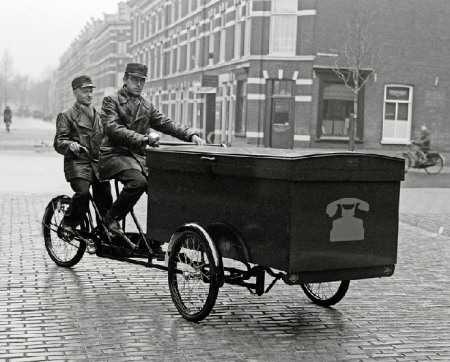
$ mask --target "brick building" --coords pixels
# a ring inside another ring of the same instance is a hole
[[[348,126],[353,108],[352,93],[333,72],[334,60],[342,47],[341,36],[355,6],[352,0],[130,0],[132,32],[130,51],[133,60],[149,65],[150,78],[144,92],[160,110],[179,122],[195,127],[208,139],[233,145],[295,148],[299,147],[346,148],[348,143]],[[358,0],[358,5],[371,15],[373,37],[381,41],[380,56],[384,64],[384,71],[378,73],[368,64],[365,70],[372,75],[361,91],[356,129],[356,148],[392,150],[414,139],[421,124],[427,124],[433,135],[433,145],[440,150],[449,149],[444,138],[450,130],[447,114],[447,94],[450,89],[450,68],[446,61],[450,49],[447,44],[450,33],[447,23],[450,13],[450,5],[443,1],[423,0]]]
[[[97,19],[87,24],[60,59],[60,64],[55,78],[56,96],[55,108],[56,114],[67,108],[75,102],[71,86],[72,79],[83,74],[90,75],[96,87],[94,93],[94,104],[99,110],[104,96],[109,94],[122,84],[121,73],[127,63],[131,61],[131,57],[129,51],[131,35],[130,8],[124,1],[118,4],[118,11],[114,14],[105,14],[102,20]]]

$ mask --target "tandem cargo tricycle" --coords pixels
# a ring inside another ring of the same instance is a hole
[[[71,267],[80,261],[85,251],[103,257],[167,271],[169,288],[173,302],[180,314],[189,321],[200,321],[209,315],[215,305],[219,290],[225,283],[245,287],[252,293],[259,296],[270,291],[279,279],[290,285],[300,285],[308,298],[318,305],[329,306],[336,304],[345,296],[351,280],[391,276],[394,272],[397,256],[400,182],[404,179],[404,161],[397,158],[367,153],[341,152],[309,154],[291,150],[181,145],[170,143],[146,150],[149,173],[146,233],[141,227],[134,212],[130,212],[138,232],[125,232],[127,237],[119,240],[107,231],[92,199],[90,210],[74,236],[59,238],[57,230],[71,197],[63,195],[55,197],[47,206],[42,223],[46,249],[54,262],[62,267]],[[155,240],[164,244],[165,255],[155,255],[150,247]]]

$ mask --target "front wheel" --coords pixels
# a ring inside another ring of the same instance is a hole
[[[68,268],[73,266],[80,261],[86,249],[86,243],[82,241],[71,238],[66,238],[62,239],[58,236],[57,231],[59,226],[70,203],[70,197],[66,196],[59,196],[50,201],[50,202],[46,208],[42,222],[42,229],[45,242],[45,246],[50,257],[57,265]]]
[[[179,313],[187,320],[196,322],[202,320],[207,317],[213,308],[218,295],[219,285],[219,266],[216,265],[213,255],[213,251],[204,236],[200,233],[194,230],[186,230],[181,233],[172,245],[168,262],[168,277],[169,287],[172,299]]]
[[[425,171],[429,174],[438,174],[442,170],[444,165],[444,161],[442,157],[437,153],[431,153],[427,156],[427,160],[425,164]]]
[[[350,281],[344,280],[345,281],[331,282],[317,283],[301,284],[302,289],[308,298],[313,302],[318,305],[327,307],[336,304],[342,300],[348,290]]]
[[[404,166],[405,171],[409,170],[412,164],[411,156],[406,152],[400,152],[394,155],[394,157],[395,157],[404,159],[405,163]]]

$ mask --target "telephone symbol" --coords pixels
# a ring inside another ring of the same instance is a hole
[[[358,209],[367,212],[369,211],[369,204],[362,200],[355,198],[342,198],[327,204],[326,211],[329,217],[334,217],[338,211],[340,205],[341,217],[333,220],[332,228],[330,232],[330,242],[349,241],[364,240],[364,231],[363,220],[355,217],[355,210]]]

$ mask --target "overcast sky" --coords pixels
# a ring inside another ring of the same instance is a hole
[[[50,66],[56,68],[59,63],[59,58],[77,36],[91,18],[103,19],[103,13],[116,13],[119,0],[0,0],[0,60],[4,55],[6,49],[13,60],[13,72],[39,79],[44,71]]]

